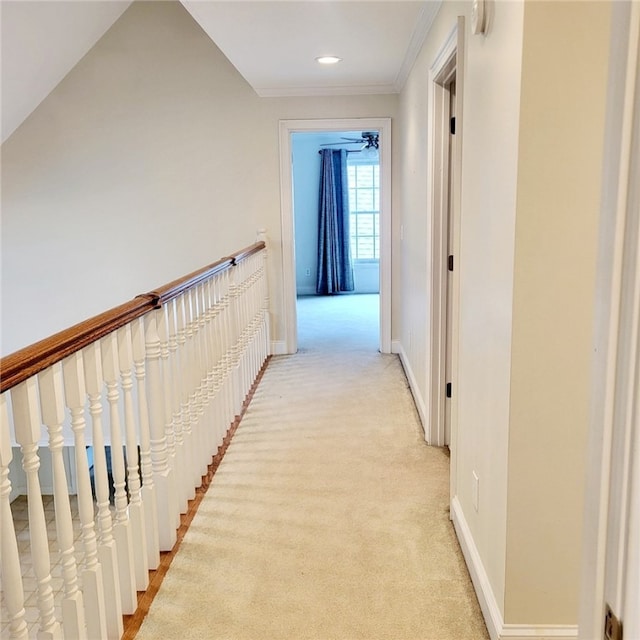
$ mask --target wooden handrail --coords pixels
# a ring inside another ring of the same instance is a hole
[[[161,306],[204,280],[228,269],[265,248],[265,243],[260,241],[229,256],[147,293],[138,296],[132,300],[111,309],[2,358],[0,362],[0,393],[7,391],[16,385],[119,328]]]
[[[155,307],[155,300],[150,296],[139,296],[128,302],[111,309],[2,358],[0,362],[0,393],[9,389],[124,325],[143,315]]]
[[[233,261],[234,265],[238,263],[252,255],[262,250],[266,246],[264,241],[259,241],[237,252],[230,257]]]
[[[233,260],[230,258],[225,258],[203,268],[156,289],[148,294],[155,297],[157,307],[160,307],[201,282],[215,275],[224,271],[233,266]]]

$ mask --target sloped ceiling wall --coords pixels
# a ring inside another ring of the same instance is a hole
[[[2,55],[1,71],[2,75],[2,116],[1,120],[2,142],[6,140],[105,33],[130,5],[132,0],[100,0],[89,2],[64,1],[60,2],[35,1],[31,2],[3,0],[0,4]]]

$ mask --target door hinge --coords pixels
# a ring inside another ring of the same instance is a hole
[[[623,640],[623,636],[622,623],[614,614],[610,606],[607,603],[606,607],[603,633],[604,631],[604,640]]]
[[[450,382],[446,384],[446,396],[447,398],[451,398],[452,396],[452,383]]]
[[[449,271],[453,271],[454,269],[454,257],[453,255],[449,255],[448,258],[448,269]]]
[[[456,119],[455,117],[451,117],[450,120],[450,133],[451,135],[455,135],[456,131]]]

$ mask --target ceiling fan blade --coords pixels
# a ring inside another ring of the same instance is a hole
[[[359,144],[360,144],[366,141],[360,140],[356,140],[346,141],[341,142],[327,143],[323,143],[320,145],[321,147],[328,146],[340,145]]]

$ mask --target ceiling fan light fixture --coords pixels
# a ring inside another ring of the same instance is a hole
[[[370,160],[374,160],[378,158],[378,148],[372,145],[366,144],[361,150],[361,157]]]
[[[335,56],[320,56],[315,58],[315,59],[318,63],[326,65],[330,65],[338,63],[342,61],[342,58]]]

